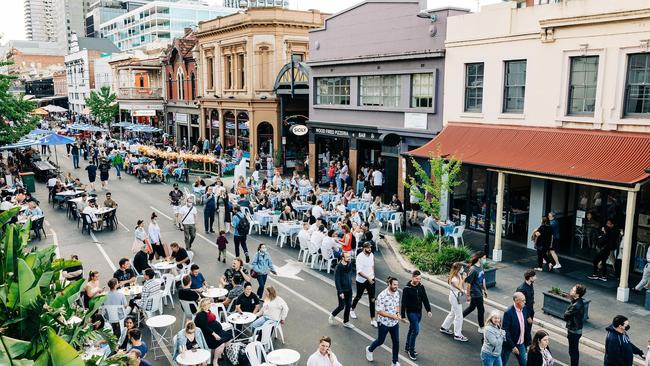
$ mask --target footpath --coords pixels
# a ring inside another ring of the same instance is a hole
[[[591,264],[567,259],[560,257],[562,268],[553,272],[538,272],[535,284],[535,325],[563,338],[567,337],[564,320],[542,313],[543,293],[554,287],[558,287],[567,292],[577,283],[581,283],[588,287],[585,299],[590,299],[589,318],[585,323],[581,340],[582,347],[587,347],[598,353],[604,353],[606,332],[605,328],[610,324],[614,316],[620,314],[629,318],[631,327],[629,335],[636,346],[645,351],[650,334],[650,312],[643,308],[644,293],[630,292],[630,302],[624,303],[616,300],[616,291],[619,281],[612,277],[606,282],[589,280],[586,276],[591,273]],[[503,262],[493,263],[497,270],[497,286],[488,290],[488,297],[485,301],[486,305],[503,311],[512,304],[512,296],[518,286],[524,281],[523,274],[526,270],[536,267],[536,252],[521,245],[503,240]],[[384,242],[401,267],[407,272],[412,272],[415,268],[399,251],[399,245],[392,235],[386,233]],[[483,250],[484,236],[476,233],[465,231],[465,245],[474,250]],[[423,273],[423,278],[437,285],[447,288],[446,276]],[[644,365],[640,358],[635,358],[635,364]]]

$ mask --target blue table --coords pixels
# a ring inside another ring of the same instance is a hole
[[[312,187],[310,186],[299,186],[298,188],[299,194],[302,196],[306,196],[311,190],[312,192]]]
[[[260,226],[264,227],[268,225],[269,223],[273,221],[273,217],[275,216],[279,217],[281,215],[277,215],[272,211],[258,211],[254,213],[253,218],[255,221],[259,222]]]
[[[381,221],[387,221],[390,219],[391,215],[397,212],[396,210],[388,209],[380,209],[375,212],[376,218]]]
[[[362,200],[353,200],[348,203],[347,208],[350,212],[352,209],[356,209],[358,211],[365,209],[367,202]]]
[[[327,206],[334,197],[337,194],[333,193],[326,192],[320,194],[319,198],[323,203],[326,208]]]

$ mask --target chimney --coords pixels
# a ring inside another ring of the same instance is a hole
[[[190,27],[186,27],[185,29],[184,27],[184,35],[186,36],[192,32],[194,30]]]

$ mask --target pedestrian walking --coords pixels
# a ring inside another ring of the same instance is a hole
[[[204,229],[206,233],[214,233],[213,224],[214,224],[216,208],[216,197],[213,192],[213,187],[207,187],[206,191],[203,197],[204,211]]]
[[[331,338],[327,336],[322,336],[319,341],[319,345],[318,350],[309,357],[307,361],[307,366],[343,366],[338,360],[335,354],[331,350]]]
[[[262,243],[263,244],[259,244],[258,249],[251,263],[251,275],[253,278],[257,278],[258,284],[259,286],[257,292],[258,297],[262,297],[264,290],[265,285],[269,273],[276,275],[278,275],[274,268],[271,257],[268,253],[266,245]]]
[[[514,354],[517,359],[519,366],[526,366],[527,360],[526,354],[527,352],[526,348],[531,342],[531,325],[526,320],[528,316],[525,306],[525,296],[520,292],[516,292],[513,296],[513,305],[507,308],[503,316],[502,327],[505,332],[505,339],[502,350],[502,362],[504,366],[507,365],[511,354]]]
[[[121,171],[123,167],[124,162],[124,158],[120,151],[115,150],[116,152],[112,160],[113,165],[115,168],[118,179],[121,179]]]
[[[453,334],[456,341],[466,342],[469,340],[462,334],[463,314],[463,305],[466,301],[466,295],[464,290],[466,275],[464,271],[464,264],[460,262],[455,262],[452,266],[448,278],[448,282],[450,289],[449,297],[448,297],[451,307],[451,309],[440,328],[440,332],[451,335]],[[453,322],[454,331],[452,332],[451,328]]]
[[[540,330],[535,333],[532,339],[531,345],[529,346],[527,356],[527,366],[552,366],[555,364],[549,346],[550,338],[548,333],[544,330]]]
[[[368,296],[370,319],[371,326],[377,327],[378,325],[375,319],[375,273],[374,269],[375,265],[374,261],[374,257],[370,243],[367,242],[363,244],[363,251],[356,257],[356,294],[353,300],[350,313],[351,318],[357,319],[355,309],[359,301],[367,290]]]
[[[111,168],[110,163],[105,159],[107,158],[102,158],[99,165],[98,169],[100,172],[100,177],[101,185],[102,189],[106,190],[108,185],[109,173],[109,172]]]
[[[153,211],[150,218],[150,222],[148,226],[148,232],[149,240],[151,244],[153,250],[149,257],[149,260],[155,259],[164,258],[168,257],[168,253],[165,252],[164,246],[161,239],[161,233],[160,228],[157,221],[157,214]]]
[[[389,277],[387,281],[387,287],[378,295],[376,303],[376,309],[378,313],[378,336],[366,349],[366,359],[371,362],[374,360],[373,351],[383,344],[387,335],[390,333],[392,344],[392,366],[399,366],[398,358],[399,354],[399,320],[406,321],[408,320],[400,318],[400,294],[398,290],[399,285],[397,279],[393,277]]]
[[[538,267],[534,269],[537,271],[544,271],[544,261],[548,262],[549,271],[552,271],[554,262],[551,261],[548,252],[551,247],[553,239],[552,230],[550,226],[548,217],[544,216],[542,220],[541,224],[533,233],[532,239],[537,252],[537,257]]]
[[[516,292],[520,292],[524,294],[526,302],[525,305],[528,312],[528,321],[531,325],[534,319],[535,309],[534,311],[535,298],[534,283],[536,280],[536,274],[535,270],[527,270],[524,274],[524,281],[521,285],[517,287]]]
[[[217,222],[217,230],[220,231],[229,232],[229,225],[232,212],[228,197],[226,191],[223,187],[219,187],[215,205],[216,215],[215,219]]]
[[[408,224],[412,226],[418,225],[419,199],[417,195],[420,191],[416,185],[412,185],[409,189],[409,197],[410,209],[408,221]]]
[[[216,241],[219,253],[218,257],[218,261],[222,261],[222,263],[225,263],[226,259],[226,249],[228,241],[227,240],[225,236],[225,231],[221,230],[220,232],[219,230],[219,235]]]
[[[239,258],[240,252],[240,246],[244,252],[246,260],[246,264],[250,262],[250,259],[247,246],[246,244],[246,240],[250,226],[250,224],[244,214],[240,210],[239,206],[235,206],[232,210],[233,213],[232,218],[232,224],[234,232],[233,235],[235,247],[235,256]]]
[[[170,191],[169,196],[170,205],[174,214],[175,220],[175,225],[182,231],[182,227],[180,221],[180,205],[184,195],[182,191],[179,188],[178,184],[174,183],[172,191]]]
[[[549,212],[548,214],[549,224],[551,228],[553,239],[550,246],[548,251],[554,262],[553,269],[559,269],[563,267],[559,261],[559,258],[554,249],[560,247],[560,225],[555,216],[555,212]]]
[[[90,185],[91,191],[95,191],[95,181],[96,179],[97,167],[93,161],[89,161],[89,163],[86,167],[85,169],[87,172],[88,177]]]
[[[335,284],[337,294],[338,306],[333,310],[329,316],[328,321],[330,325],[334,325],[334,319],[342,310],[344,311],[343,322],[343,326],[347,328],[355,328],[349,321],[351,308],[352,294],[352,283],[350,275],[352,267],[350,263],[350,252],[343,252],[340,260],[336,267],[334,274]]]
[[[189,196],[186,200],[186,205],[185,205],[179,209],[179,216],[182,217],[181,222],[184,234],[184,241],[186,249],[190,250],[196,236],[196,222],[197,210],[193,203],[193,196]]]
[[[73,163],[73,168],[75,169],[79,169],[79,164],[80,150],[78,142],[75,142],[72,147],[71,150],[72,159]]]
[[[501,327],[501,312],[495,309],[488,316],[484,333],[484,340],[480,356],[484,366],[502,366],[501,354],[502,352],[502,346],[505,339],[505,331]]]
[[[416,339],[419,333],[420,327],[419,325],[422,317],[422,306],[426,309],[428,318],[432,317],[431,307],[427,295],[425,287],[421,283],[421,272],[415,269],[412,273],[411,280],[407,283],[402,292],[402,300],[400,308],[402,318],[408,319],[409,324],[409,328],[406,341],[405,350],[411,360],[417,360],[416,343]]]
[[[581,284],[577,284],[569,291],[569,296],[571,299],[571,303],[564,314],[564,319],[566,322],[567,335],[569,348],[570,364],[572,366],[579,366],[579,341],[582,335],[585,307],[583,299],[586,292],[586,287]]]
[[[608,219],[605,226],[601,230],[602,232],[596,241],[599,251],[594,258],[592,262],[593,266],[593,272],[591,276],[588,276],[589,279],[596,280],[607,281],[607,259],[609,258],[610,252],[618,247],[619,236],[619,232],[615,227],[613,219]],[[600,265],[601,275],[598,274]]]
[[[641,350],[632,343],[627,332],[630,328],[630,326],[628,318],[622,315],[618,315],[613,318],[612,324],[607,327],[607,333],[605,347],[604,366],[632,366],[633,364],[635,354],[643,358],[644,355],[642,350]]]
[[[485,311],[484,304],[484,297],[487,297],[487,289],[485,281],[485,276],[483,267],[487,262],[487,256],[481,251],[474,254],[468,263],[470,267],[468,275],[465,281],[466,288],[467,300],[471,304],[463,312],[463,318],[465,318],[476,309],[479,327],[478,332],[483,334],[484,322],[484,315]]]

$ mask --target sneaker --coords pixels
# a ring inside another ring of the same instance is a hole
[[[541,272],[543,271],[543,268],[539,267],[537,267],[533,269],[536,271]]]
[[[392,363],[392,366],[400,366],[400,363],[398,362],[394,362],[396,363]]]
[[[478,333],[483,334],[484,332],[484,328],[482,327],[478,327]]]
[[[248,254],[246,254],[245,257],[245,262],[248,263],[250,262],[250,258]]]
[[[334,325],[334,319],[333,315],[330,314],[328,317],[328,321],[329,325]]]
[[[222,261],[222,263],[226,263],[226,259],[224,258]]]
[[[600,281],[606,282],[608,281],[606,277],[602,276],[598,278]]]
[[[562,268],[562,265],[559,263],[554,266],[555,269],[559,269]]]
[[[415,361],[417,360],[417,356],[412,352],[408,352],[408,355],[411,360]]]
[[[440,332],[445,334],[452,335],[453,333],[453,331],[449,329],[446,329],[442,327],[439,328]]]
[[[374,327],[377,328],[378,326],[377,321],[375,320],[371,320],[370,324]]]
[[[595,274],[593,275],[586,276],[589,278],[587,279],[596,280],[600,279],[600,276]]]
[[[460,336],[454,336],[454,340],[461,342],[467,342],[468,340],[468,338],[462,335]]]
[[[353,319],[357,319],[357,316],[354,310],[351,310],[350,313],[350,317]]]
[[[344,323],[343,322],[343,326],[349,329],[352,329],[356,327],[352,324],[353,323],[348,322]]]
[[[368,345],[365,349],[366,353],[366,357],[367,361],[372,362],[374,361],[373,354],[373,353],[369,351],[369,347]]]

